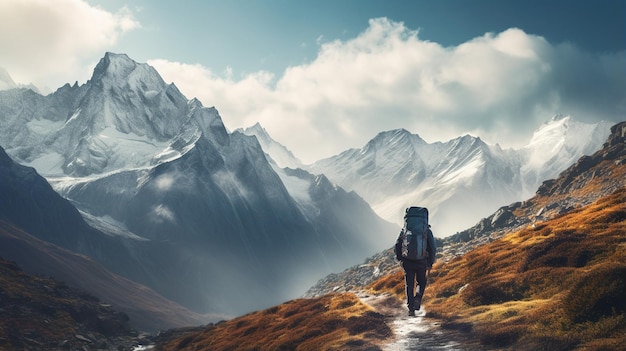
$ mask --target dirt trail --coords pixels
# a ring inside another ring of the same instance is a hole
[[[416,317],[409,317],[405,306],[394,297],[387,295],[363,295],[359,296],[363,302],[373,307],[377,312],[382,314],[388,318],[388,324],[394,334],[391,340],[380,346],[385,351],[425,351],[429,350],[464,351],[483,351],[488,349],[483,347],[469,334],[442,328],[439,320],[427,317],[424,310],[416,311]]]

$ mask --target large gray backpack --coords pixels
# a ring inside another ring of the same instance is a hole
[[[428,210],[423,207],[410,207],[405,210],[402,246],[402,257],[409,260],[420,260],[428,257],[428,232],[429,228],[428,221]]]

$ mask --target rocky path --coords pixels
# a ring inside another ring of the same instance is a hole
[[[445,329],[441,327],[439,320],[427,317],[424,310],[416,311],[416,317],[409,317],[403,304],[398,303],[397,299],[388,295],[369,296],[365,295],[359,297],[363,302],[375,308],[377,312],[389,317],[389,324],[394,334],[393,338],[380,347],[385,351],[435,351],[439,350],[452,351],[471,351],[488,350],[487,348],[481,347],[477,341],[472,338],[471,334],[464,333],[454,330]]]

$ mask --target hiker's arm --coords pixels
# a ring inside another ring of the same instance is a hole
[[[436,249],[436,242],[435,242],[433,234],[431,230],[428,230],[428,249],[429,255],[428,260],[429,262],[429,266],[431,266],[435,263],[437,250]]]
[[[396,257],[397,260],[400,261],[402,260],[402,254],[401,250],[402,250],[403,231],[401,231],[396,241],[394,250]]]

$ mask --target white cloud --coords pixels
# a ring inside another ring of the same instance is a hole
[[[154,215],[153,220],[158,223],[171,222],[176,222],[176,217],[172,210],[168,207],[162,204],[153,207],[153,213]]]
[[[347,41],[333,41],[322,44],[317,58],[310,63],[288,68],[280,78],[265,72],[259,72],[234,80],[232,72],[222,77],[201,66],[158,60],[149,61],[169,81],[173,81],[189,98],[198,97],[204,104],[217,106],[228,128],[247,127],[258,121],[278,140],[306,162],[333,155],[350,147],[360,147],[380,131],[402,127],[419,134],[428,141],[446,140],[464,133],[478,135],[490,142],[510,146],[527,142],[538,125],[557,113],[570,114],[581,119],[623,120],[626,112],[625,96],[626,57],[624,53],[597,58],[569,45],[554,46],[542,38],[513,28],[497,34],[489,33],[454,47],[447,47],[419,39],[418,32],[407,29],[403,24],[383,19],[373,19],[368,29],[355,38]]]
[[[169,173],[171,174],[164,174],[157,177],[155,181],[155,185],[158,190],[162,191],[166,191],[170,189],[175,182],[177,177],[178,176],[173,174]]]
[[[84,59],[92,59],[93,54],[100,58],[103,52],[117,42],[119,36],[126,32],[139,27],[139,24],[127,8],[122,8],[116,13],[111,13],[100,8],[92,6],[82,0],[2,0],[0,4],[0,65],[7,69],[15,81],[24,84],[32,83],[41,84],[65,77],[83,76],[94,67],[83,66]]]

